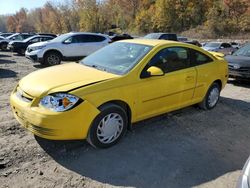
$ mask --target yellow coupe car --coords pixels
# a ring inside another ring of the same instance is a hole
[[[228,76],[227,62],[219,55],[207,52],[196,46],[177,42],[160,40],[139,39],[137,40],[126,40],[109,45],[88,56],[79,63],[70,63],[47,68],[32,73],[23,78],[12,92],[10,99],[13,112],[17,120],[25,127],[36,135],[45,138],[58,140],[81,139],[87,139],[92,146],[103,148],[110,147],[119,141],[127,129],[131,128],[132,123],[191,105],[197,104],[204,109],[213,109],[219,100],[220,92],[227,82]]]

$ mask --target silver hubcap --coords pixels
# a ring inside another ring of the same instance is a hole
[[[115,113],[111,113],[107,115],[106,115],[100,122],[97,129],[97,137],[99,141],[105,144],[111,143],[117,139],[120,135],[122,133],[123,125],[124,127],[124,122],[122,118],[119,114]]]
[[[47,59],[49,64],[51,65],[55,65],[60,63],[60,58],[56,55],[52,54],[50,55],[49,55]]]
[[[218,88],[213,88],[210,92],[208,99],[208,103],[209,107],[211,107],[215,106],[219,98],[219,93],[220,93]]]

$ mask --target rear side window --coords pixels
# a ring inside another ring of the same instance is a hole
[[[53,39],[49,37],[43,37],[42,36],[41,41],[47,41]]]
[[[106,38],[102,36],[94,35],[81,35],[80,40],[80,42],[84,43],[85,42],[101,42],[105,40]]]
[[[33,43],[40,42],[40,38],[38,36],[37,38],[33,38],[33,39],[29,41]]]
[[[165,34],[161,35],[162,36],[158,39],[170,40],[177,41],[177,36],[174,34]]]
[[[213,61],[210,57],[202,53],[195,50],[192,50],[192,59],[191,61],[194,67],[195,66],[205,64]]]
[[[190,66],[189,50],[185,48],[181,47],[172,47],[170,48],[166,48],[157,53],[151,60],[149,64],[149,66],[155,66],[160,68],[166,73],[175,71],[187,68]]]
[[[228,43],[222,43],[222,45],[221,46],[225,48],[230,48],[232,46]]]

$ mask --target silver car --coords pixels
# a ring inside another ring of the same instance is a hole
[[[237,188],[250,188],[250,157],[249,157],[243,168],[242,172],[237,184]]]
[[[222,53],[226,55],[230,54],[235,50],[229,43],[221,42],[209,42],[205,44],[202,48],[208,51],[211,51],[218,52]]]

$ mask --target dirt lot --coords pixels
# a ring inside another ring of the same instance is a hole
[[[203,187],[235,187],[240,171],[250,152],[250,83],[239,83],[231,80],[222,93],[221,99],[217,107],[210,111],[203,111],[195,107],[191,107],[144,121],[136,124],[134,131],[128,132],[119,144],[109,149],[103,150],[91,148],[85,141],[50,141],[35,137],[20,126],[12,115],[9,103],[9,95],[19,79],[33,71],[42,68],[37,64],[33,64],[24,58],[8,52],[0,52],[0,187],[71,187],[111,187],[115,186],[128,187]]]

